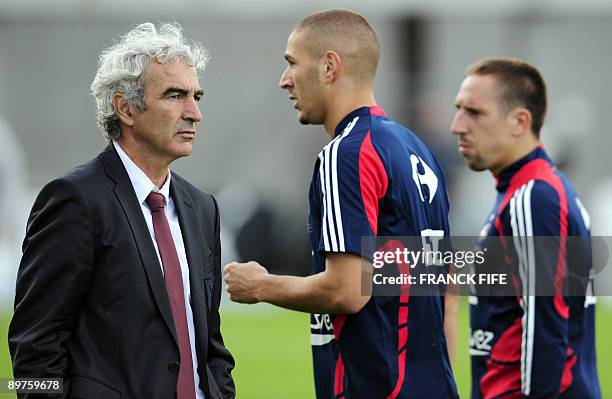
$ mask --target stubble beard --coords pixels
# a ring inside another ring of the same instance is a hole
[[[481,157],[476,156],[473,158],[466,158],[466,162],[468,167],[472,170],[478,172],[483,171],[488,169],[484,161]]]
[[[300,123],[303,125],[319,125],[323,124],[325,120],[323,99],[323,92],[320,81],[319,83],[316,67],[311,72],[308,76],[303,86],[309,89],[308,94],[304,96],[304,102],[305,108],[310,108],[308,114],[305,109],[301,109],[301,114],[298,118]],[[309,103],[311,107],[307,107]]]

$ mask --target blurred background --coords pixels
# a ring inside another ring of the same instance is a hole
[[[301,16],[328,8],[351,8],[366,17],[380,37],[381,57],[376,84],[377,100],[393,118],[411,128],[433,149],[445,168],[450,191],[452,232],[456,235],[476,235],[494,199],[494,180],[488,172],[476,174],[467,169],[456,151],[456,141],[448,131],[454,111],[453,102],[467,66],[478,58],[493,56],[518,56],[538,66],[549,87],[549,112],[541,135],[547,151],[576,187],[591,215],[593,235],[612,236],[612,159],[609,155],[612,139],[607,129],[612,125],[612,47],[612,3],[608,0],[462,1],[422,0],[335,1],[275,0],[198,0],[131,0],[0,0],[0,221],[0,326],[4,337],[11,314],[15,275],[28,212],[41,185],[77,164],[93,158],[107,143],[95,124],[95,101],[88,91],[102,50],[140,21],[179,21],[187,37],[203,42],[213,58],[201,82],[206,94],[200,108],[203,115],[193,156],[175,162],[173,169],[202,189],[216,194],[222,210],[224,261],[256,259],[276,273],[307,274],[310,269],[310,251],[306,234],[307,193],[314,160],[328,138],[320,126],[300,126],[286,92],[278,88],[287,36]],[[238,363],[235,373],[239,398],[313,398],[313,389],[307,316],[263,306],[240,306],[223,301],[224,335]],[[612,384],[605,379],[612,374],[612,342],[602,340],[602,333],[612,326],[612,308],[609,299],[601,297],[598,313],[598,356],[604,397],[612,396]],[[456,377],[463,397],[469,392],[467,305],[462,304]],[[0,378],[12,375],[5,338],[0,339]],[[600,283],[612,284],[610,274],[600,276]]]

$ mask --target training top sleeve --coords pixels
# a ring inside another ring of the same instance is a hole
[[[388,179],[383,162],[372,144],[371,133],[342,137],[331,142],[320,154],[319,173],[322,196],[322,206],[321,237],[317,250],[323,252],[351,253],[368,258],[372,255],[362,251],[362,237],[376,236],[378,229],[379,203],[387,191]]]
[[[510,223],[519,265],[519,271],[521,283],[521,304],[523,311],[522,323],[523,329],[521,351],[521,373],[522,393],[527,398],[556,398],[565,386],[564,371],[569,353],[567,298],[563,296],[566,265],[567,213],[567,201],[562,188],[540,180],[532,180],[516,192],[510,201]]]

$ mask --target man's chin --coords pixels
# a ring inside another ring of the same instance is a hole
[[[302,111],[298,115],[298,121],[303,125],[319,125],[323,124],[323,118],[318,116],[314,117],[305,115]]]
[[[298,119],[299,123],[303,125],[307,125],[311,124],[311,122],[306,115],[304,115],[302,111],[299,111],[298,115]]]
[[[175,148],[174,155],[178,158],[188,156],[192,154],[193,148],[193,141],[187,141],[177,145]]]
[[[466,163],[469,168],[474,171],[480,172],[481,171],[487,170],[487,167],[482,164],[482,162],[477,161],[479,160],[474,160],[466,159]]]

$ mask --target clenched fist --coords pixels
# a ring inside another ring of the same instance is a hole
[[[252,261],[245,263],[240,263],[234,262],[227,264],[224,268],[224,278],[227,285],[227,291],[230,295],[230,299],[235,302],[250,304],[259,302],[261,300],[258,294],[260,287],[260,283],[265,276],[268,275],[268,271],[257,262]]]

